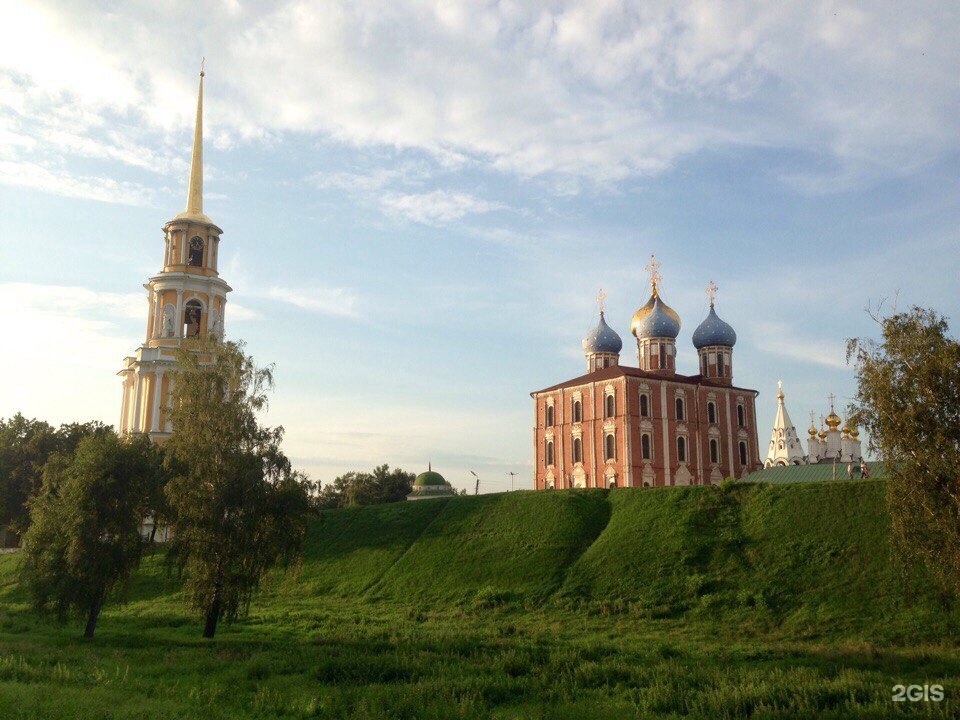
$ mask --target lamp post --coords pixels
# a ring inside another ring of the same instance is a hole
[[[477,474],[477,473],[470,469],[470,473],[476,478],[475,491],[475,495],[478,495],[479,489],[479,484],[480,480],[478,475]]]
[[[518,473],[511,471],[507,473],[511,478],[511,492],[514,491],[514,481],[515,477]]]

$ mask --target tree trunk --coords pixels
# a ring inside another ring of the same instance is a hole
[[[89,612],[84,635],[85,638],[93,638],[95,629],[102,603],[102,593],[98,593],[91,606]]]
[[[203,637],[209,639],[214,637],[220,613],[221,603],[221,581],[218,580],[215,587],[214,597],[206,613],[205,625],[203,633]]]

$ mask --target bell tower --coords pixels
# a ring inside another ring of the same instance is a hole
[[[222,230],[203,213],[203,143],[202,130],[204,69],[200,75],[186,209],[163,225],[164,243],[162,269],[145,284],[148,304],[145,340],[134,354],[124,359],[123,368],[118,374],[122,380],[123,390],[119,427],[120,433],[148,433],[154,440],[166,437],[172,430],[167,412],[172,385],[176,351],[185,339],[210,336],[222,337],[227,293],[232,289],[218,275],[219,244]]]

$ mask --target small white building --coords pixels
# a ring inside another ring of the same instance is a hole
[[[825,418],[821,417],[821,429],[817,432],[811,412],[811,425],[808,431],[808,452],[804,454],[801,441],[785,407],[782,383],[778,381],[778,405],[767,456],[763,467],[798,465],[836,462],[840,463],[859,462],[862,456],[858,429],[851,423],[844,424],[834,409],[834,396],[830,395],[830,412]]]

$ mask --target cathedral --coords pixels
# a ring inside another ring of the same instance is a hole
[[[586,363],[586,374],[530,394],[534,401],[534,485],[536,489],[714,484],[726,477],[739,477],[760,467],[755,411],[757,391],[734,386],[732,356],[737,334],[715,312],[715,285],[711,282],[707,291],[711,301],[708,314],[691,336],[699,358],[699,374],[679,375],[676,366],[676,342],[682,326],[678,314],[660,297],[658,264],[650,257],[651,292],[649,300],[633,315],[630,327],[636,342],[639,367],[620,365],[621,337],[607,324],[601,291],[599,321],[582,342]]]
[[[204,71],[200,75],[186,208],[163,226],[163,269],[146,283],[148,308],[144,343],[125,359],[119,374],[123,388],[119,427],[121,433],[147,433],[154,441],[168,436],[171,431],[168,409],[171,395],[176,351],[184,340],[209,335],[222,336],[226,299],[230,286],[220,278],[217,269],[221,230],[203,211],[202,105]]]

